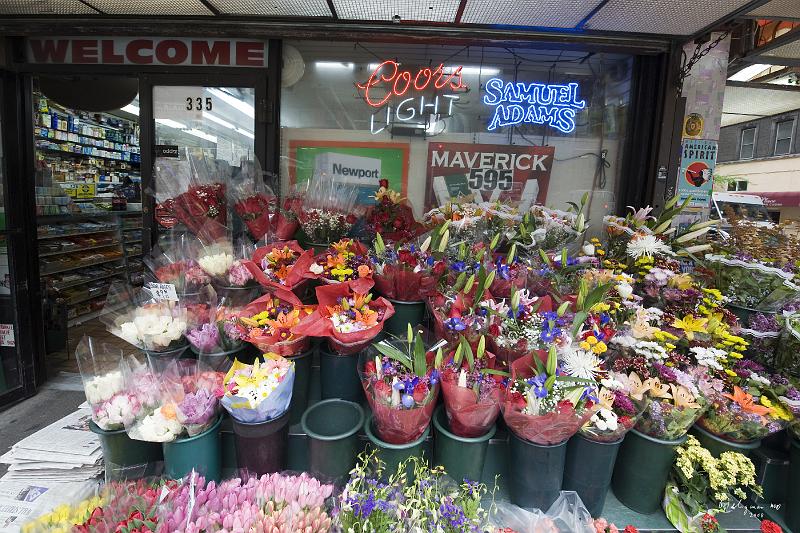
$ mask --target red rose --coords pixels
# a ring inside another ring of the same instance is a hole
[[[423,382],[419,382],[414,388],[413,393],[413,397],[416,402],[421,404],[427,396],[429,391],[427,384]]]
[[[493,337],[497,337],[501,334],[500,328],[497,324],[493,323],[489,326],[489,334]]]
[[[776,523],[769,520],[763,520],[761,523],[761,533],[782,533],[782,528]]]
[[[398,253],[398,259],[400,263],[406,264],[414,267],[417,263],[416,259],[413,253],[408,250],[400,250]]]
[[[623,533],[639,533],[638,529],[631,525],[627,525],[623,531]]]
[[[379,182],[379,187],[382,187],[388,189],[389,185],[388,179],[380,179]]]
[[[620,416],[618,420],[618,422],[624,426],[625,427],[630,427],[632,424],[632,418],[628,416]]]
[[[377,380],[374,385],[374,388],[376,399],[387,399],[391,397],[391,386],[382,380]]]
[[[390,200],[388,196],[383,196],[381,199],[381,203],[382,205],[386,205],[390,204]]]
[[[356,216],[352,214],[348,214],[346,217],[346,222],[351,225],[356,223],[357,219],[357,217]]]
[[[399,230],[400,229],[404,226],[404,222],[403,220],[398,218],[394,220],[393,225],[394,228]]]
[[[561,409],[570,409],[574,408],[574,407],[573,403],[569,400],[564,399],[559,402],[558,403],[558,408]]]
[[[374,361],[366,361],[364,371],[367,375],[371,375],[376,373],[376,366]]]
[[[438,261],[434,266],[432,270],[433,274],[437,276],[441,276],[445,273],[446,269],[446,264],[442,261]]]

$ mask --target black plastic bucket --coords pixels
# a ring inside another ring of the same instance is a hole
[[[563,483],[563,490],[577,492],[585,506],[593,517],[601,516],[607,493],[609,489],[618,452],[624,439],[609,443],[592,441],[581,435],[575,435],[568,441]]]
[[[235,436],[237,462],[242,476],[250,474],[260,475],[284,471],[288,461],[288,446],[289,410],[281,416],[271,420],[255,423],[247,423],[241,422],[232,417],[233,428]]]

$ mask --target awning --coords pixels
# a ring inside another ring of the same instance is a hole
[[[765,206],[769,208],[788,207],[800,207],[800,191],[763,192],[759,191],[751,193],[758,195],[763,199]]]

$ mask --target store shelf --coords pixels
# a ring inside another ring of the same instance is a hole
[[[63,133],[94,139],[105,141],[113,142],[121,144],[130,144],[134,146],[141,146],[138,144],[132,143],[130,142],[126,143],[118,141],[113,140],[106,137],[100,137],[86,134],[79,132],[75,132],[62,129],[49,127],[50,126],[37,125],[36,127],[42,130],[51,131],[57,131]],[[37,135],[37,137],[50,140],[61,140],[53,138],[47,136]],[[102,127],[108,128],[108,126],[104,126]]]
[[[78,265],[49,272],[44,272],[40,273],[40,277],[42,277],[60,273],[89,267],[94,266],[100,265],[112,262],[123,261],[125,258],[122,256],[115,258],[86,264]]]
[[[82,324],[88,321],[96,318],[101,315],[103,310],[99,310],[93,311],[92,312],[81,315],[67,321],[67,326],[71,327]]]
[[[72,141],[64,139],[52,138],[39,135],[34,136],[38,139],[54,142],[63,143],[68,143],[74,145],[83,146],[89,148],[97,149],[101,149],[105,151],[110,151],[118,153],[138,154],[140,153],[128,150],[122,150],[115,148],[111,148],[103,146],[96,145],[83,143],[82,142]]]
[[[100,217],[117,217],[131,215],[142,215],[142,210],[136,211],[99,211],[95,213],[58,214],[56,215],[43,215],[37,216],[37,222],[50,224],[62,222],[77,222]],[[137,228],[129,228],[132,229],[139,229]]]
[[[121,243],[118,241],[113,242],[101,245],[97,245],[89,247],[72,249],[68,250],[64,250],[53,252],[40,253],[39,258],[78,252],[87,251],[115,246],[119,245]]]
[[[71,306],[86,302],[87,301],[106,296],[109,291],[109,288],[106,288],[105,290],[98,293],[92,295],[88,295],[75,300],[70,299],[66,302],[68,306]]]
[[[64,150],[58,150],[40,146],[36,146],[36,151],[58,154],[62,154],[84,158],[95,158],[131,164],[140,165],[140,161],[127,160],[108,157],[97,155],[80,153]]]
[[[101,276],[95,276],[88,279],[71,282],[64,284],[53,284],[52,288],[56,290],[62,290],[73,287],[77,286],[84,285],[93,281],[101,280],[119,276],[125,276],[125,270],[111,273]]]
[[[62,234],[44,235],[40,235],[36,238],[39,240],[42,240],[58,238],[63,238],[101,233],[114,232],[118,228],[114,227],[113,228],[100,230],[95,230],[83,232],[68,233]]]

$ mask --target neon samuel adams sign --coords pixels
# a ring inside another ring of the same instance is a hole
[[[370,117],[370,129],[372,134],[381,133],[389,124],[400,122],[418,123],[425,119],[426,115],[452,115],[454,103],[460,99],[459,92],[465,92],[468,88],[462,78],[462,65],[452,68],[439,64],[436,68],[424,67],[414,70],[404,70],[398,62],[391,60],[386,60],[376,66],[367,80],[363,83],[356,83],[356,87],[366,103],[377,110]]]

